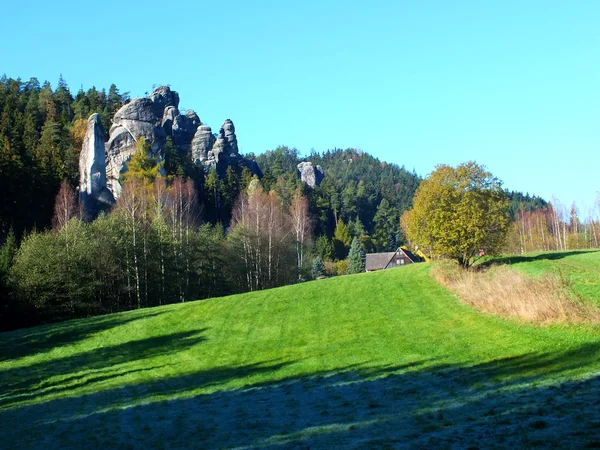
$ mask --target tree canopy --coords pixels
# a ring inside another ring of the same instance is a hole
[[[474,162],[467,162],[455,168],[447,165],[440,165],[422,182],[416,193],[414,200],[414,207],[402,216],[402,226],[406,235],[411,242],[430,254],[447,257],[456,260],[462,267],[469,267],[481,253],[490,254],[496,253],[500,250],[509,226],[508,200],[502,188],[502,183],[482,166]]]

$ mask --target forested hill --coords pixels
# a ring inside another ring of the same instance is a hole
[[[522,192],[514,191],[505,191],[510,201],[509,211],[514,219],[518,211],[521,210],[529,212],[532,212],[546,208],[548,205],[547,201],[540,197],[535,195],[530,195],[529,193],[523,194]]]
[[[92,88],[72,94],[65,80],[61,77],[55,90],[48,81],[42,83],[35,78],[24,81],[3,76],[0,81],[0,190],[3,194],[0,203],[0,240],[12,229],[19,238],[26,231],[47,229],[51,225],[55,200],[63,179],[76,191],[79,181],[78,163],[89,115],[98,112],[103,129],[109,131],[115,112],[130,100],[128,94],[121,94],[114,83],[108,90]],[[383,207],[378,223],[390,222],[384,239],[391,240],[386,246],[382,243],[376,247],[392,247],[397,243],[398,219],[401,213],[410,207],[412,198],[420,180],[418,176],[396,165],[383,162],[366,153],[350,149],[328,151],[323,154],[313,153],[307,158],[300,158],[296,150],[280,147],[273,151],[267,151],[256,158],[264,174],[261,180],[265,191],[275,190],[284,204],[288,203],[294,191],[301,187],[310,200],[311,211],[315,216],[315,233],[332,237],[338,218],[350,225],[357,235],[363,232],[375,233],[378,206]],[[203,205],[204,220],[228,226],[236,197],[248,182],[239,169],[233,173],[208,173],[195,179],[198,198]],[[296,166],[305,159],[323,167],[326,175],[322,183],[313,190],[307,189],[299,179]],[[174,174],[181,173],[181,164],[172,164],[167,153],[166,169]]]
[[[36,77],[26,81],[12,79],[2,76],[0,85],[0,240],[11,227],[18,237],[25,231],[36,229],[41,230],[50,226],[56,197],[61,181],[66,180],[74,189],[79,181],[78,161],[86,130],[88,117],[93,113],[98,113],[105,129],[109,129],[113,114],[130,99],[128,94],[121,94],[114,83],[108,90],[92,88],[86,91],[80,90],[73,96],[66,82],[60,78],[55,90],[48,81],[41,83]]]
[[[262,181],[263,187],[278,189],[277,180],[282,177],[291,181],[297,178],[296,174],[298,163],[306,160],[317,166],[321,166],[324,173],[323,180],[310,196],[313,212],[318,219],[318,234],[332,234],[339,219],[348,224],[352,232],[361,230],[371,235],[379,231],[379,240],[396,239],[392,236],[382,237],[387,232],[382,230],[384,222],[400,215],[411,207],[413,197],[421,179],[415,172],[409,172],[403,167],[381,161],[370,154],[352,149],[339,149],[329,150],[321,154],[314,152],[304,159],[299,156],[297,150],[286,147],[280,147],[273,151],[268,151],[260,155],[256,159],[264,174]],[[381,242],[378,246],[382,248],[389,246]]]

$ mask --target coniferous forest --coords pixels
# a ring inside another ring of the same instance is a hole
[[[296,149],[285,147],[244,155],[244,159],[256,161],[261,173],[252,173],[246,165],[234,164],[202,170],[194,166],[189,155],[178,150],[171,138],[167,137],[163,160],[157,159],[142,138],[121,177],[122,191],[114,205],[93,218],[86,215],[79,203],[79,158],[91,113],[98,113],[103,129],[109,131],[114,114],[131,99],[113,84],[107,90],[93,88],[73,94],[61,76],[55,89],[48,81],[0,78],[0,313],[0,329],[10,329],[42,323],[274,287],[304,281],[323,275],[331,276],[348,274],[348,254],[354,240],[353,253],[391,251],[407,243],[400,229],[400,216],[412,206],[412,200],[422,178],[413,171],[381,161],[365,152],[353,149],[334,149],[302,157]],[[600,227],[592,218],[580,222],[574,204],[570,215],[539,197],[508,191],[513,222],[506,250],[516,253],[529,250],[598,247]],[[298,164],[307,161],[322,168],[323,180],[311,187],[299,177]],[[350,272],[357,273],[356,260],[353,256]]]

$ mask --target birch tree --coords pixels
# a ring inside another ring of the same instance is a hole
[[[290,207],[290,217],[294,235],[296,250],[296,257],[298,281],[302,281],[302,273],[304,265],[304,257],[311,238],[312,222],[309,213],[309,207],[308,200],[302,196],[300,191],[297,190],[292,199]]]

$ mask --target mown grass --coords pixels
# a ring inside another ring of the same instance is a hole
[[[539,328],[521,325],[479,313],[432,280],[428,263],[384,271],[318,281],[261,292],[119,314],[0,334],[0,441],[5,448],[139,448],[354,447],[358,448],[506,446],[541,447],[551,445],[581,446],[598,444],[600,389],[600,328],[588,326]]]

